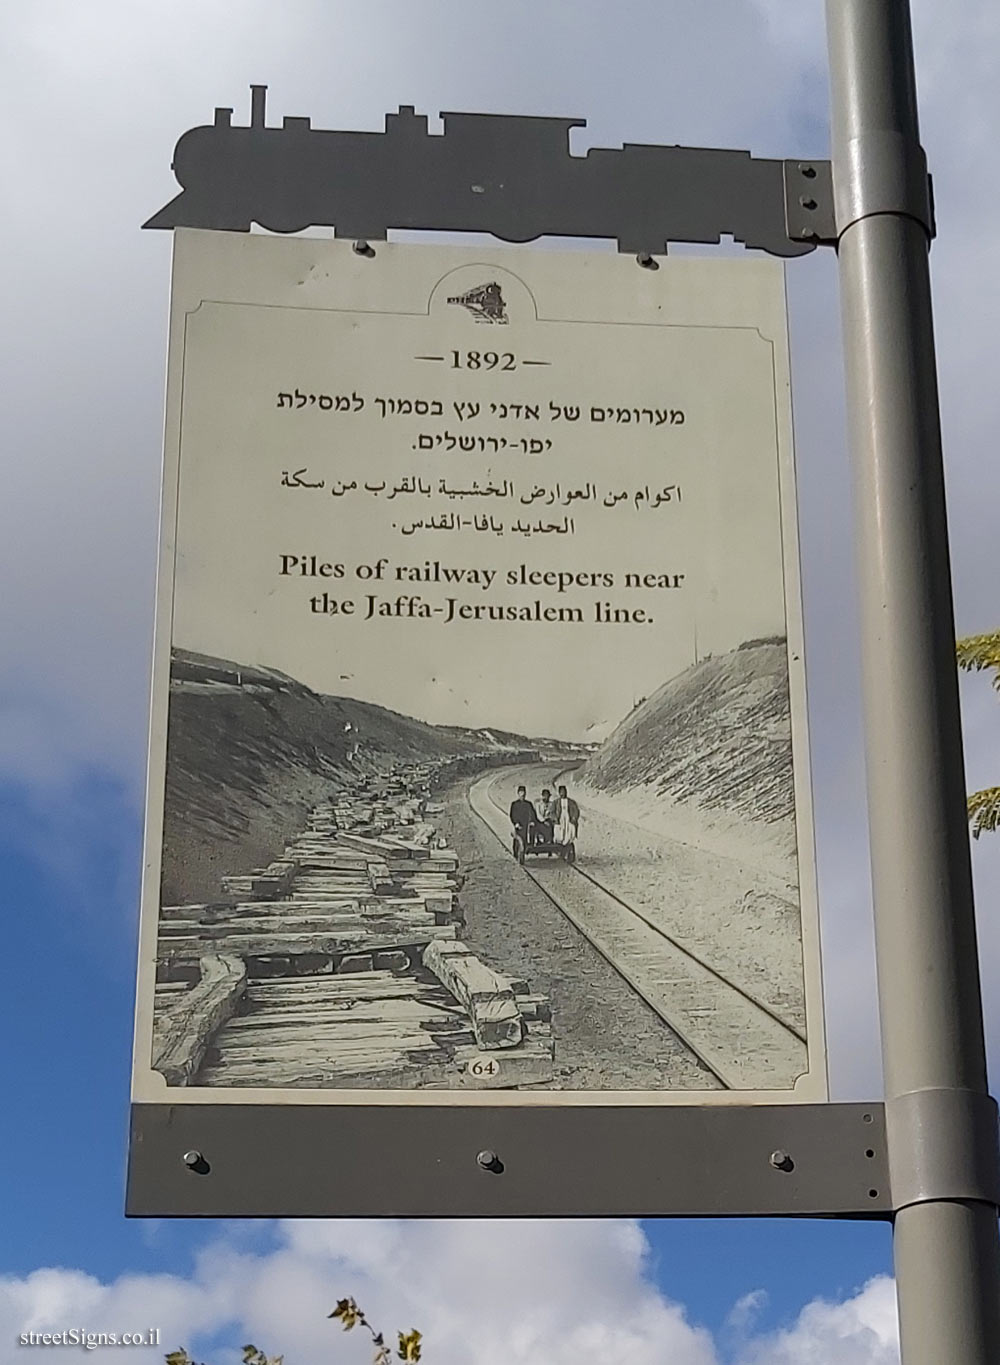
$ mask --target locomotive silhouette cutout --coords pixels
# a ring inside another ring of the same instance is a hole
[[[491,323],[507,323],[508,319],[504,302],[499,284],[495,281],[473,288],[460,295],[447,298],[448,304],[455,304],[463,306],[473,314],[477,321]]]
[[[632,144],[572,154],[569,134],[586,120],[443,112],[444,133],[429,132],[427,117],[406,106],[386,116],[384,133],[314,129],[308,117],[284,117],[280,128],[266,124],[266,86],[253,84],[250,126],[234,125],[232,107],[216,108],[213,123],[187,130],[175,145],[172,167],[182,191],[143,224],[149,228],[188,227],[249,232],[252,222],[278,233],[298,232],[312,226],[332,226],[336,238],[383,241],[389,229],[485,232],[508,242],[528,242],[545,235],[616,239],[620,252],[663,253],[669,241],[717,243],[724,232],[743,244],[788,258],[814,250],[818,241],[791,239],[786,221],[785,164],[741,151]],[[503,321],[488,310],[479,315],[482,321]],[[819,180],[812,180],[809,193],[818,194]]]

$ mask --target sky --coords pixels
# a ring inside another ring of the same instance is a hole
[[[645,141],[743,148],[771,157],[828,155],[822,4],[815,0],[638,0],[616,6],[548,0],[371,0],[366,4],[247,0],[29,0],[0,14],[0,170],[8,192],[2,261],[2,456],[6,488],[0,511],[0,792],[5,949],[2,958],[7,1100],[0,1132],[5,1213],[0,1234],[0,1365],[24,1358],[16,1334],[32,1329],[161,1330],[161,1352],[185,1344],[202,1360],[229,1365],[246,1339],[296,1362],[365,1360],[363,1341],[338,1335],[324,1317],[338,1296],[353,1293],[385,1328],[421,1326],[432,1362],[674,1361],[682,1365],[889,1365],[896,1357],[889,1232],[880,1223],[646,1221],[495,1223],[125,1221],[122,1210],[169,271],[169,237],[138,226],[176,192],[168,165],[176,136],[229,104],[245,122],[250,82],[268,82],[270,115],[309,114],[315,126],[376,129],[395,106],[588,117],[574,148]],[[832,1091],[835,1099],[875,1098],[880,1091],[858,693],[857,633],[834,258],[824,250],[788,266],[810,714]],[[991,356],[998,287],[990,266],[997,235],[991,189],[1000,93],[994,78],[1000,13],[990,0],[916,1],[914,11],[923,133],[935,182],[939,237],[932,258],[959,632],[995,628],[998,389]],[[1000,1037],[1000,939],[992,913],[1000,867],[1000,836],[974,847],[988,1034],[994,1058]],[[1000,710],[983,677],[962,684],[970,787],[1000,775]]]

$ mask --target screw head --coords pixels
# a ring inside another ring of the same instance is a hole
[[[808,211],[814,211],[817,207],[817,201],[813,198],[807,196],[800,197],[800,205]]]
[[[791,1157],[787,1152],[781,1149],[776,1149],[769,1155],[769,1164],[775,1169],[785,1171],[793,1169],[794,1164]]]
[[[198,1151],[194,1149],[184,1152],[182,1160],[186,1166],[193,1168],[203,1163],[204,1159],[202,1154]]]

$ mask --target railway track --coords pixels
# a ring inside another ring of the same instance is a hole
[[[792,1088],[797,1077],[808,1070],[808,1053],[804,1032],[724,975],[579,865],[553,860],[533,866],[524,864],[523,871],[681,1040],[725,1089],[784,1090]],[[494,773],[473,784],[468,793],[470,808],[509,850],[509,825],[506,806],[497,799],[494,789],[504,777]]]

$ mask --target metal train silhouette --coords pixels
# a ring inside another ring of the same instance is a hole
[[[296,232],[315,225],[332,226],[337,237],[381,240],[389,228],[484,232],[514,243],[549,235],[616,239],[622,252],[659,253],[672,241],[716,243],[725,232],[737,241],[784,257],[813,251],[817,241],[790,239],[785,219],[784,162],[755,158],[742,151],[626,144],[619,148],[592,148],[579,157],[570,153],[569,132],[586,120],[444,112],[444,134],[428,133],[427,118],[406,105],[386,116],[384,132],[350,132],[314,129],[309,118],[285,117],[280,127],[268,127],[265,120],[266,86],[253,85],[250,125],[233,125],[231,108],[216,108],[214,122],[185,132],[176,145],[172,166],[182,191],[143,225],[149,228],[195,227],[247,232],[253,222],[273,232]]]

